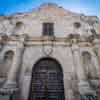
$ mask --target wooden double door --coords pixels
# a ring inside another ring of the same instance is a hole
[[[65,100],[64,89],[63,78],[63,74],[60,64],[56,61],[52,59],[46,59],[48,58],[44,59],[43,59],[37,62],[34,67],[32,71],[32,76],[31,83],[30,87],[29,98],[28,100]]]

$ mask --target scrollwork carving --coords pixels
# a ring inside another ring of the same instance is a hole
[[[48,45],[47,46],[43,40],[42,43],[42,49],[43,53],[47,56],[50,56],[51,55],[53,51],[54,44],[53,40],[54,42],[54,39],[52,39],[50,44]]]

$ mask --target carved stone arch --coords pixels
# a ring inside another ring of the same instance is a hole
[[[34,70],[37,63],[39,63],[39,61],[43,60],[47,60],[45,59],[54,61],[59,64],[59,68],[61,71],[62,73],[63,71],[63,69],[61,64],[58,60],[58,59],[51,57],[41,57],[40,59],[36,60],[36,61],[33,66],[34,66],[32,70]]]
[[[0,68],[2,72],[2,77],[7,77],[7,75],[11,67],[13,60],[14,55],[14,51],[12,50],[8,50],[4,52],[3,55],[3,63],[1,67],[3,68]]]
[[[28,100],[59,100],[57,99],[61,100],[65,100],[64,89],[63,76],[63,72],[62,68],[60,64],[57,60],[53,58],[45,57],[46,58],[42,58],[37,61],[36,62],[33,67],[32,70],[32,75],[30,87],[29,96]]]

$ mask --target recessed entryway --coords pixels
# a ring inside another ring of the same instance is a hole
[[[58,61],[54,60],[56,59],[48,58],[44,58],[42,59],[41,59],[38,61],[36,63],[33,67],[32,72],[31,84],[30,87],[29,96],[28,100],[65,100],[64,89],[63,76],[63,72],[61,66]]]

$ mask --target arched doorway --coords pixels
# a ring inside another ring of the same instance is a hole
[[[31,83],[30,87],[29,98],[28,100],[65,100],[64,90],[63,77],[63,72],[61,66],[55,59],[49,58],[42,58],[44,59],[40,59],[34,66],[32,70],[32,76]]]

